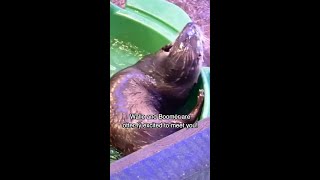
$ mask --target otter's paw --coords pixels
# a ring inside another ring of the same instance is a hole
[[[198,98],[200,97],[204,97],[205,94],[203,89],[199,89]]]
[[[204,96],[205,94],[203,89],[199,89],[199,94],[198,92],[197,100],[198,104],[201,104],[204,100]]]

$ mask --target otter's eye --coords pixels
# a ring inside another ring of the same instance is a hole
[[[162,48],[163,51],[168,52],[169,52],[172,47],[172,45],[170,44],[168,45],[167,45],[163,47]]]

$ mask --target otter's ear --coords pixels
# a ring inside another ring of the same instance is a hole
[[[172,46],[171,42],[170,44],[168,44],[161,48],[163,51],[168,52],[169,52],[172,47]]]

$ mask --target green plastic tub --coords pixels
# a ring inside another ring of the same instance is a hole
[[[181,9],[173,4],[163,0],[151,0],[147,2],[144,0],[127,0],[125,9],[120,8],[110,2],[110,54],[111,58],[110,69],[110,77],[119,71],[129,66],[134,64],[144,56],[157,51],[162,47],[167,44],[174,41],[177,37],[179,33],[187,23],[191,21],[190,17]],[[202,67],[201,74],[197,85],[193,90],[192,94],[189,99],[187,104],[178,111],[182,113],[188,113],[193,107],[195,105],[199,88],[205,89],[205,99],[204,104],[200,118],[200,120],[210,116],[210,67]]]

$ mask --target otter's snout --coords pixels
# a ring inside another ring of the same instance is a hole
[[[173,44],[170,50],[171,55],[175,56],[178,55],[185,55],[189,57],[193,57],[196,58],[203,55],[203,41],[202,32],[198,26],[194,23],[190,22],[184,28],[176,40]]]
[[[165,52],[166,62],[163,75],[165,73],[167,82],[182,83],[195,83],[198,79],[198,78],[203,61],[203,39],[202,32],[196,24],[191,22],[186,25],[181,32],[177,38],[175,42],[162,48],[162,52]]]

